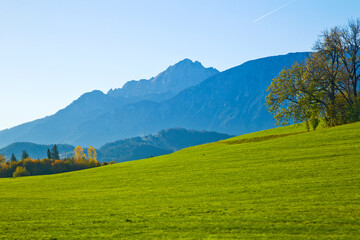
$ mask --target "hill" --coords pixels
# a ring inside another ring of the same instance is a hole
[[[360,122],[311,132],[304,132],[303,126],[293,126],[269,130],[245,135],[218,142],[185,149],[172,154],[145,160],[134,161],[81,171],[48,176],[26,177],[14,179],[0,179],[0,221],[1,237],[5,239],[111,239],[283,239],[360,239],[359,171],[360,137]]]
[[[160,131],[160,132],[154,135],[148,135],[140,137],[129,138],[106,144],[99,149],[99,161],[113,161],[120,162],[140,159],[158,156],[168,154],[184,148],[207,143],[214,142],[232,137],[231,135],[217,133],[215,132],[201,131],[189,130],[178,128],[173,128]]]

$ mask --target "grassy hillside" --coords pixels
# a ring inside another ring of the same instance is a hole
[[[115,238],[120,239],[269,239],[360,239],[360,123],[356,123],[309,133],[303,132],[303,128],[293,126],[245,135],[219,142],[185,149],[170,155],[63,174],[12,179],[0,179],[0,239],[103,239]]]

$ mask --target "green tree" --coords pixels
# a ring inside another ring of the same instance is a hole
[[[51,151],[51,159],[55,160],[59,160],[60,159],[59,154],[57,147],[57,146],[55,143]]]
[[[15,153],[12,153],[11,158],[11,160],[9,161],[13,162],[17,162],[17,160],[14,154]]]
[[[266,99],[269,111],[273,114],[277,124],[281,124],[285,125],[293,122],[297,122],[306,121],[308,118],[308,110],[311,104],[311,99],[305,94],[298,94],[305,88],[309,89],[304,78],[305,69],[305,65],[296,63],[291,68],[285,69],[281,71],[278,77],[274,79],[268,89],[270,92]]]
[[[273,81],[268,89],[269,93],[266,100],[269,111],[273,114],[277,124],[287,124],[305,121],[308,129],[310,129],[310,124],[315,130],[322,118],[328,126],[333,126],[353,121],[359,120],[360,116],[359,82],[360,76],[360,20],[355,21],[350,21],[348,27],[335,27],[328,31],[324,31],[314,47],[315,53],[311,54],[305,63],[296,63],[290,68],[285,69]]]
[[[50,149],[47,149],[47,159],[52,159]]]
[[[26,151],[25,149],[22,153],[22,155],[21,160],[25,160],[25,159],[29,158],[29,155]]]

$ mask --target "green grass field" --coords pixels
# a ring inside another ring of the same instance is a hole
[[[13,179],[0,179],[0,239],[263,239],[360,239],[360,123],[356,123],[327,129],[321,129],[314,132],[304,132],[304,127],[292,126],[248,134],[220,142],[185,149],[170,155],[63,174],[45,176],[25,177]]]

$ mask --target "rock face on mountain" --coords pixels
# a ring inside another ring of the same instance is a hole
[[[162,101],[174,96],[184,89],[194,86],[206,79],[220,72],[213,68],[205,68],[200,62],[196,61],[194,62],[189,59],[185,59],[170,67],[156,76],[148,80],[132,81],[127,82],[122,88],[112,89],[108,92],[108,95],[114,97],[122,97],[130,99],[136,99],[136,101],[143,100]]]
[[[266,90],[271,81],[285,67],[289,67],[295,62],[304,60],[310,53],[293,53],[285,55],[263,58],[247,62],[241,65],[217,74],[215,69],[205,69],[200,63],[185,60],[171,67],[153,79],[129,83],[120,89],[112,90],[107,94],[97,91],[85,94],[66,108],[58,112],[54,115],[6,130],[0,132],[0,147],[16,142],[23,141],[47,144],[58,142],[69,144],[87,146],[91,145],[97,147],[109,142],[124,138],[137,136],[147,133],[155,133],[162,129],[178,127],[201,130],[208,130],[232,134],[240,134],[269,128],[274,126],[273,119],[266,109],[265,102]],[[207,75],[203,72],[208,72],[209,78],[203,80]],[[188,71],[183,69],[193,69]]]

